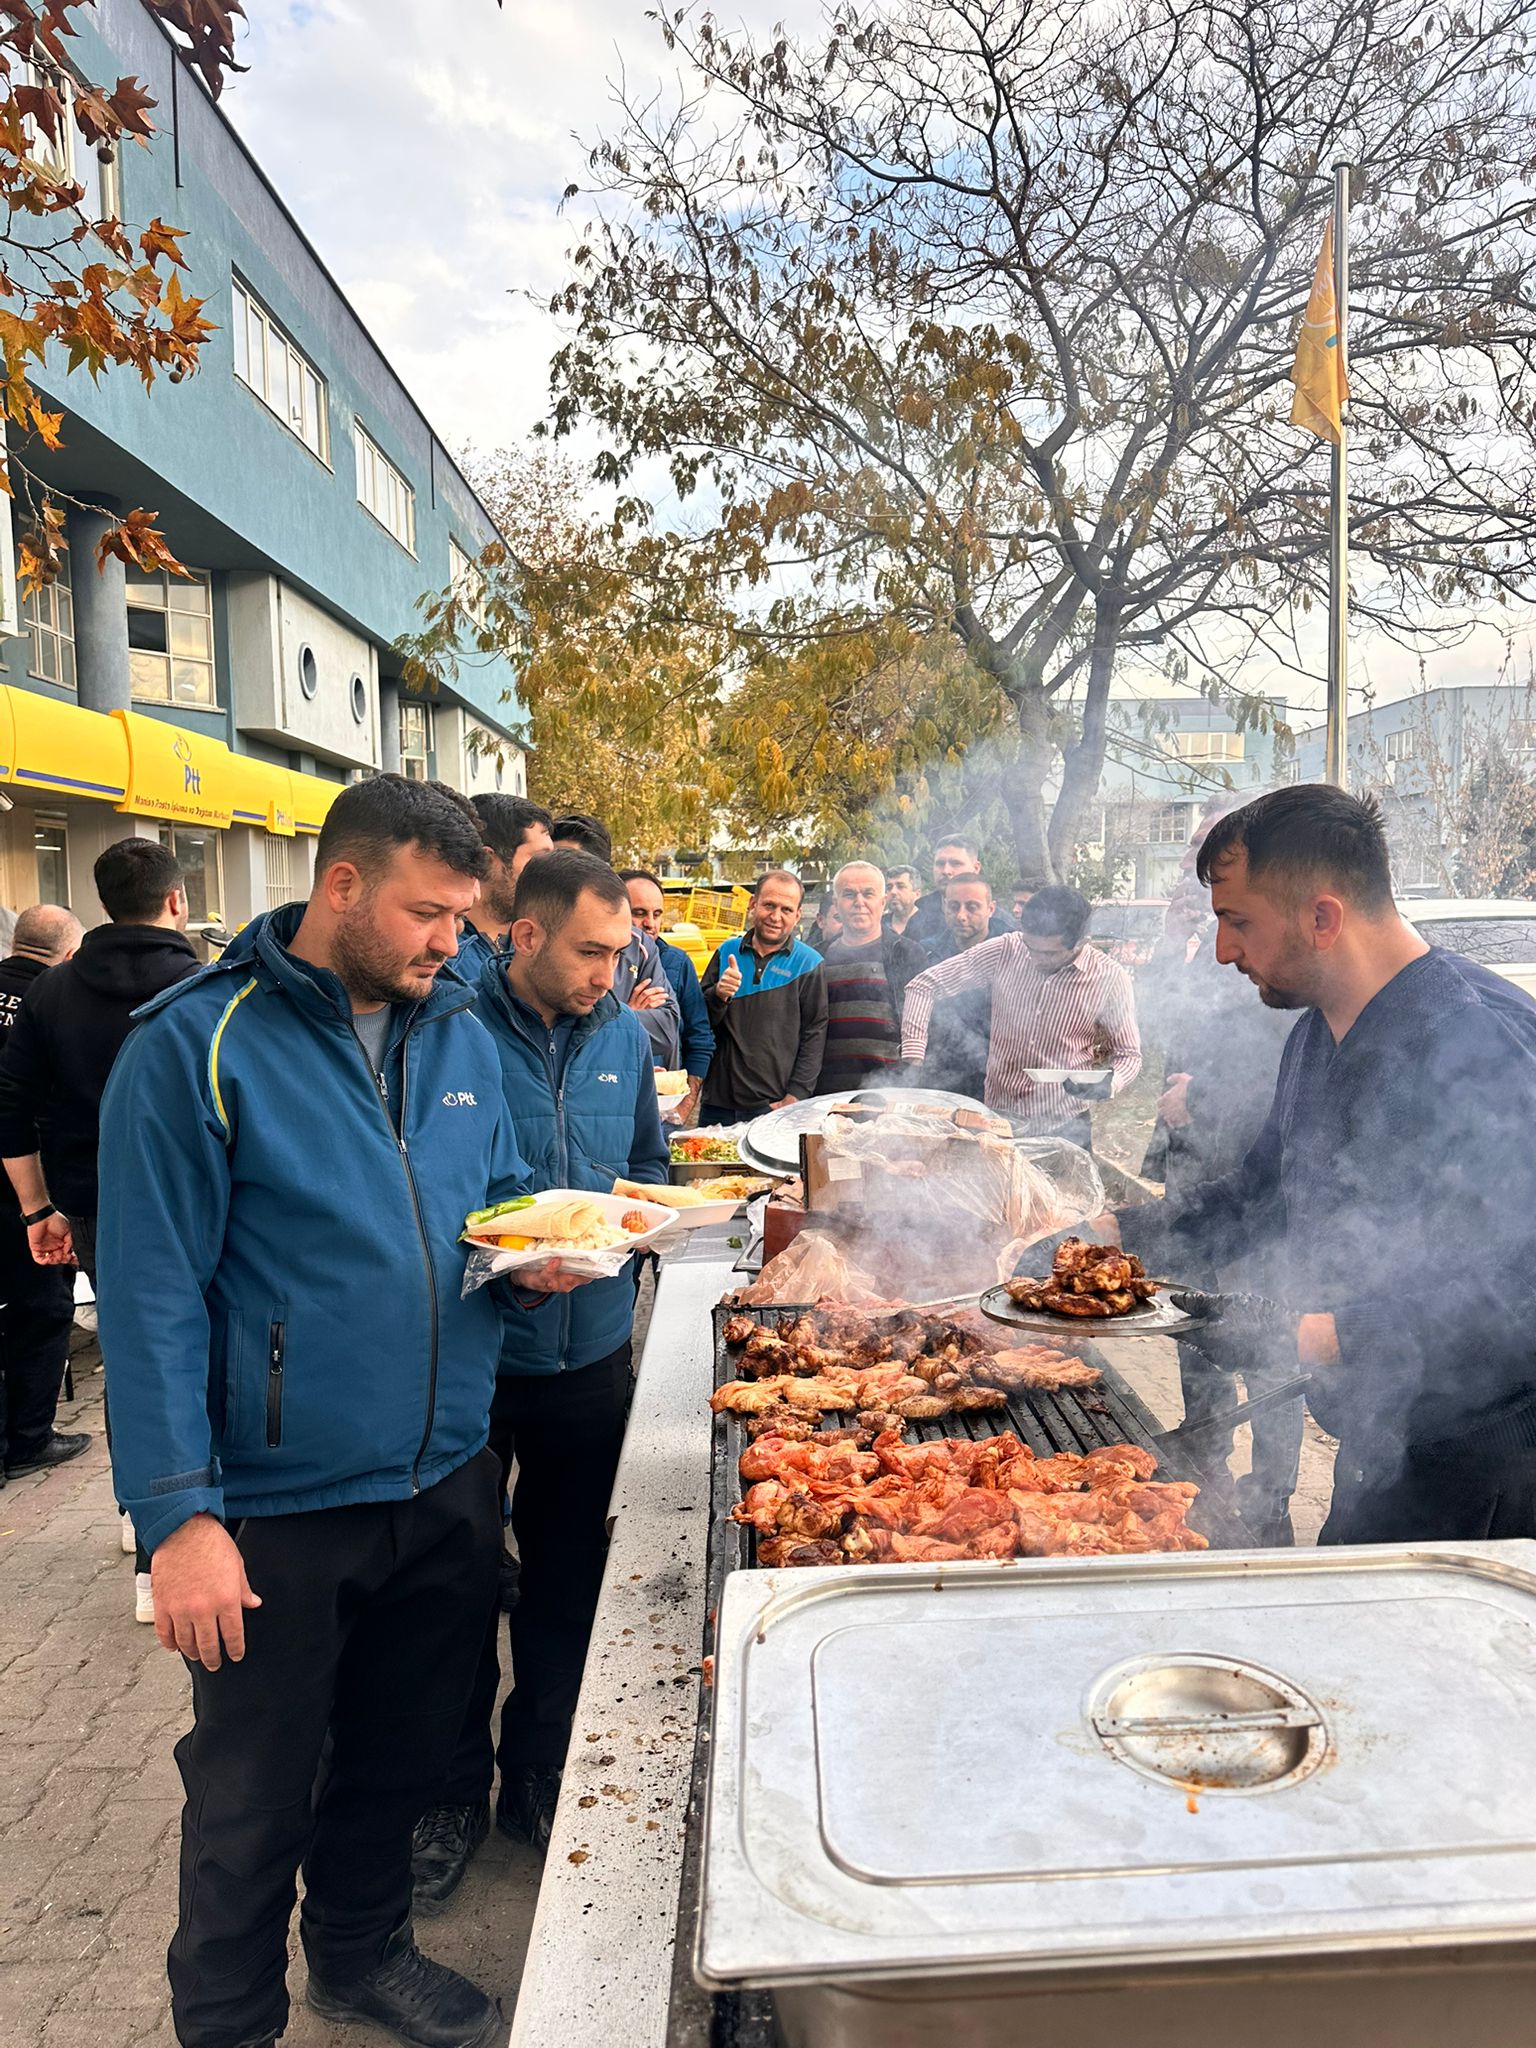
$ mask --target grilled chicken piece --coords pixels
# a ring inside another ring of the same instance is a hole
[[[1049,1345],[1031,1345],[993,1354],[975,1363],[973,1369],[976,1376],[1011,1393],[1034,1390],[1044,1391],[1093,1385],[1103,1377],[1098,1369]]]

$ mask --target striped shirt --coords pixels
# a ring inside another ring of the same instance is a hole
[[[838,940],[823,956],[828,1000],[828,1031],[817,1093],[832,1093],[901,1078],[901,1004],[888,982],[882,940],[853,948]]]
[[[1108,1064],[1113,1070],[1112,1094],[1131,1084],[1141,1069],[1141,1051],[1130,976],[1117,962],[1087,945],[1068,966],[1048,975],[1035,966],[1022,934],[1013,934],[985,942],[916,976],[908,989],[903,1019],[902,1050],[908,1060],[924,1057],[935,1002],[986,986],[992,990],[991,1031],[984,1101],[1034,1131],[1055,1130],[1082,1114],[1087,1105],[1058,1083],[1032,1083],[1028,1068],[1077,1070]]]

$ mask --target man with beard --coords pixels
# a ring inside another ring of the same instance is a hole
[[[548,1844],[607,1547],[606,1514],[622,1441],[636,1290],[629,1266],[556,1304],[538,1298],[506,1315],[489,1437],[504,1487],[517,1458],[511,1517],[521,1565],[520,1597],[508,1620],[514,1679],[493,1744],[492,1720],[498,1684],[499,1605],[489,1597],[482,1607],[480,1664],[451,1766],[416,1831],[414,1865],[416,1910],[438,1911],[456,1889],[488,1828],[493,1770],[499,1770],[497,1828],[544,1851]],[[496,1043],[505,1101],[535,1186],[611,1192],[616,1178],[664,1183],[669,1165],[643,1020],[612,990],[631,935],[631,907],[623,882],[603,860],[565,848],[529,865],[519,885],[510,955],[482,970],[477,1012]]]
[[[1536,1364],[1530,1348],[1536,1298],[1529,1220],[1536,1211],[1536,1003],[1494,972],[1427,945],[1395,908],[1379,806],[1327,786],[1299,785],[1272,793],[1214,822],[1197,856],[1198,877],[1211,888],[1219,962],[1246,974],[1270,1008],[1307,1011],[1287,1040],[1270,1117],[1239,1167],[1175,1200],[1122,1216],[1123,1238],[1159,1271],[1178,1273],[1185,1255],[1219,1267],[1276,1253],[1282,1303],[1229,1312],[1196,1296],[1193,1340],[1219,1365],[1240,1364],[1283,1339],[1314,1382],[1308,1402],[1340,1444],[1326,1543],[1536,1535]]]
[[[812,946],[794,937],[803,902],[803,884],[787,870],[769,870],[754,883],[745,936],[723,942],[706,968],[701,984],[716,1045],[702,1093],[700,1124],[732,1124],[814,1094],[827,1034],[827,993],[822,959]]]
[[[425,785],[387,774],[340,791],[321,830],[311,898],[255,918],[211,967],[148,1005],[118,1060],[103,1102],[98,1243],[100,1329],[112,1372],[114,1479],[152,1560],[156,1634],[191,1670],[195,1726],[176,1748],[184,1785],[180,1921],[168,1955],[175,2031],[184,2048],[264,2048],[285,2030],[287,1935],[301,1861],[309,2004],[329,2019],[373,2022],[419,2048],[487,2048],[507,2027],[490,1998],[416,1949],[411,1930],[410,1832],[446,1767],[471,1680],[502,1547],[495,1458],[484,1449],[501,1332],[491,1289],[462,1295],[466,1212],[528,1189],[491,1038],[472,1012],[472,993],[448,966],[487,859],[460,809]]]
[[[992,990],[985,987],[937,1002],[930,1022],[926,1052],[921,1071],[923,1085],[982,1100],[984,1094],[990,1035]],[[969,952],[988,938],[995,905],[992,889],[982,874],[953,876],[943,890],[947,945],[932,956],[934,964]]]
[[[488,855],[488,871],[482,883],[478,901],[465,913],[454,970],[473,986],[488,959],[506,952],[517,881],[527,861],[552,850],[552,816],[548,811],[525,799],[500,793],[486,793],[467,800],[476,815]]]

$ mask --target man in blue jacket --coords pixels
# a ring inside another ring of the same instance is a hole
[[[654,943],[664,971],[676,995],[680,1013],[680,1060],[690,1079],[686,1100],[669,1114],[667,1121],[685,1124],[695,1109],[716,1045],[696,969],[686,953],[660,936],[666,897],[658,877],[646,870],[620,870],[620,880],[625,883],[635,928]]]
[[[115,1488],[151,1555],[157,1635],[189,1661],[196,1721],[175,1752],[184,1782],[180,1922],[168,1956],[175,2029],[185,2048],[264,2048],[285,2030],[287,1935],[302,1860],[309,2004],[329,2018],[372,2021],[419,2048],[485,2048],[506,2026],[484,1993],[415,1949],[410,1922],[410,1832],[452,1751],[501,1548],[495,1459],[484,1450],[501,1327],[488,1290],[461,1297],[465,1213],[528,1188],[490,1038],[471,1012],[472,992],[447,968],[485,853],[463,813],[426,786],[384,775],[341,792],[321,830],[312,898],[253,920],[217,963],[148,1004],[116,1063],[103,1103],[98,1248],[100,1334],[112,1364]]]
[[[628,1269],[559,1300],[533,1299],[506,1314],[490,1436],[505,1479],[517,1455],[512,1524],[521,1563],[520,1600],[508,1619],[514,1679],[493,1756],[491,1722],[498,1681],[498,1613],[489,1594],[481,1609],[482,1660],[454,1763],[416,1833],[415,1873],[417,1910],[434,1911],[452,1894],[486,1832],[493,1765],[500,1771],[496,1824],[513,1837],[547,1847],[607,1546],[606,1513],[620,1451],[629,1386],[635,1288]],[[506,1102],[535,1186],[611,1191],[616,1178],[664,1181],[669,1158],[659,1119],[650,1046],[642,1021],[612,993],[613,976],[630,938],[629,900],[611,867],[573,848],[530,862],[519,883],[510,957],[483,970],[476,1011],[496,1042]]]
[[[551,850],[551,813],[525,799],[498,792],[488,792],[464,801],[473,809],[488,853],[489,871],[481,885],[479,900],[467,915],[461,929],[454,971],[473,985],[487,960],[506,951],[518,877],[527,861]]]

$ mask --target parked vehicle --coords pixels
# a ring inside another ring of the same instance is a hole
[[[1520,899],[1433,899],[1399,899],[1398,909],[1430,944],[1455,952],[1503,976],[1536,997],[1536,901]]]

